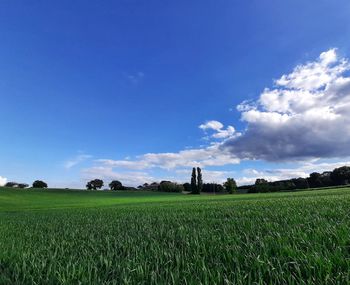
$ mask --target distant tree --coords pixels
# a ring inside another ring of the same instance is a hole
[[[343,167],[336,168],[332,171],[330,176],[335,185],[344,185],[349,184],[350,180],[350,167],[346,166],[341,166]]]
[[[227,178],[227,180],[224,184],[225,190],[230,194],[231,194],[235,193],[237,189],[237,185],[235,180],[232,178]]]
[[[290,180],[281,180],[272,182],[257,184],[256,186],[259,190],[260,188],[260,192],[273,192],[287,190],[291,190],[296,189],[296,187],[292,179]],[[267,188],[266,186],[267,184]]]
[[[87,189],[90,190],[94,190],[101,189],[103,186],[104,185],[103,180],[99,179],[95,179],[90,181],[89,181],[86,186]]]
[[[131,191],[137,191],[138,189],[138,188],[126,186],[125,187],[124,185],[122,190]]]
[[[35,180],[37,181],[34,181],[32,186],[34,187],[32,188],[46,188],[48,187],[47,183],[44,183],[46,182],[39,180]]]
[[[29,187],[29,185],[25,183],[19,183],[18,185],[18,189],[19,188],[23,189]]]
[[[257,180],[256,178],[255,184],[249,192],[256,192],[260,193],[261,192],[263,193],[271,191],[271,189],[267,180],[262,178],[258,178]]]
[[[191,190],[192,194],[198,194],[197,184],[196,173],[196,168],[193,168],[192,172],[191,181]]]
[[[202,172],[200,167],[197,167],[197,192],[200,193],[202,191],[203,187]]]
[[[332,172],[330,171],[327,171],[323,172],[320,176],[321,186],[324,187],[332,186],[334,185],[334,181],[333,181],[331,176]]]
[[[305,178],[301,178],[302,177],[298,178],[291,179],[291,180],[294,184],[295,185],[295,189],[305,189],[309,188],[308,180]]]
[[[158,191],[159,185],[159,183],[157,182],[153,182],[147,186],[147,190],[154,191]]]
[[[224,187],[220,184],[212,183],[204,183],[203,186],[202,192],[209,193],[219,193],[224,191]]]
[[[183,185],[171,182],[172,181],[163,181],[159,184],[158,191],[165,192],[174,192],[181,193],[184,189]]]
[[[184,191],[189,192],[191,192],[191,184],[189,183],[185,183],[183,184],[184,190]]]
[[[321,175],[320,173],[314,172],[310,174],[308,180],[309,185],[311,188],[315,188],[320,187],[322,186]]]
[[[141,184],[138,188],[143,190],[152,191],[158,191],[159,185],[159,183],[155,182],[154,182],[150,184],[146,183],[144,183],[141,187]]]
[[[124,188],[121,182],[117,180],[113,180],[109,185],[110,189],[114,191],[119,190],[124,190]]]
[[[18,187],[18,183],[16,182],[7,182],[5,185],[5,187],[9,187],[10,188],[14,187]]]
[[[87,190],[93,190],[93,184],[90,182],[92,181],[88,182],[87,182],[86,186]]]
[[[263,178],[257,178],[255,182],[255,185],[266,184],[269,182],[265,179]]]

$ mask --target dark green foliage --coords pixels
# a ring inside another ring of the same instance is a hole
[[[191,190],[192,194],[198,194],[197,180],[196,177],[196,168],[193,168],[192,172],[191,181]]]
[[[349,184],[350,180],[350,167],[346,166],[342,166],[344,167],[340,167],[333,170],[330,175],[331,180],[334,182],[334,185],[344,185]]]
[[[204,183],[203,186],[202,192],[209,193],[220,193],[224,192],[224,188],[221,184],[211,183]]]
[[[32,188],[46,188],[48,187],[47,183],[44,182],[40,180],[35,180],[37,181],[34,181],[32,186],[34,187]]]
[[[255,185],[240,186],[239,189],[248,189],[249,193],[265,192],[286,191],[301,189],[315,188],[337,186],[345,185],[350,183],[350,167],[345,166],[334,169],[333,171],[327,171],[320,173],[314,172],[310,174],[308,178],[294,178],[287,180],[283,180],[271,182],[267,182],[267,180],[261,178],[256,180]]]
[[[114,191],[120,190],[124,190],[124,188],[121,182],[117,180],[113,180],[109,185],[110,189]]]
[[[21,189],[29,187],[29,185],[25,183],[9,182],[8,182],[3,186],[10,188],[23,188]],[[39,186],[38,188],[40,188]]]
[[[151,183],[152,184],[145,183],[141,186],[138,186],[141,188],[139,188],[140,190],[151,191],[158,191],[159,187],[159,183],[155,182]]]
[[[191,186],[191,184],[189,183],[185,183],[183,185],[184,189],[185,190],[183,191],[190,192],[192,191]]]
[[[197,167],[197,192],[199,193],[201,192],[203,187],[202,172],[200,167]]]
[[[16,182],[7,182],[5,185],[5,187],[9,187],[10,188],[14,187],[18,187],[18,183]]]
[[[293,178],[295,179],[291,179],[291,180],[295,186],[295,189],[305,189],[309,188],[308,180],[305,178]]]
[[[308,183],[311,188],[323,187],[322,186],[321,174],[316,172],[312,172],[314,173],[311,173],[308,179]]]
[[[103,186],[104,185],[103,180],[99,179],[94,179],[87,183],[86,188],[89,190],[94,190],[101,189]]]
[[[261,178],[257,178],[255,182],[255,185],[266,184],[269,182],[265,179]]]
[[[184,189],[183,185],[171,182],[172,181],[162,181],[159,185],[158,191],[165,192],[171,192],[180,193],[184,191]]]
[[[235,180],[232,178],[227,178],[227,180],[224,184],[225,190],[230,194],[231,194],[235,193],[237,189],[237,185]]]

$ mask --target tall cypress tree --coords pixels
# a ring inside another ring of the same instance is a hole
[[[191,182],[191,186],[192,194],[196,194],[197,192],[197,187],[196,174],[196,170],[194,167],[192,171]]]
[[[198,194],[202,191],[203,187],[203,183],[202,176],[201,168],[197,167],[197,194]]]

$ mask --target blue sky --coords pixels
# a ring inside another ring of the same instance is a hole
[[[346,129],[340,142],[329,139],[333,124],[340,125],[350,119],[347,113],[341,112],[340,102],[347,102],[341,94],[350,94],[345,86],[342,93],[335,91],[330,96],[328,90],[335,90],[339,81],[347,79],[348,67],[342,66],[342,59],[350,58],[350,1],[263,1],[125,1],[0,1],[0,126],[0,181],[31,182],[36,179],[43,179],[53,186],[82,187],[87,179],[102,177],[107,182],[112,179],[119,179],[126,184],[134,185],[155,180],[168,179],[186,181],[192,166],[203,166],[204,180],[220,182],[227,177],[234,177],[241,184],[248,183],[261,176],[273,179],[305,175],[314,170],[328,169],[346,162],[350,153],[344,151],[350,142]],[[325,116],[320,131],[305,109],[292,104],[286,109],[282,105],[290,94],[280,93],[278,98],[270,93],[263,96],[265,88],[272,90],[294,90],[295,97],[316,113],[325,114],[330,110],[339,117]],[[342,98],[339,102],[332,101],[326,106],[313,101],[321,88],[326,96]],[[306,78],[295,70],[298,65],[303,70],[317,77],[311,85],[294,85]],[[309,144],[313,139],[304,135],[310,132],[319,143]],[[281,121],[276,114],[294,117]],[[271,149],[277,149],[278,155],[271,155]],[[267,107],[273,105],[273,99],[278,106],[274,109]],[[331,76],[330,80],[322,81],[325,75]],[[276,83],[285,74],[287,79]],[[273,124],[276,117],[279,125]]]

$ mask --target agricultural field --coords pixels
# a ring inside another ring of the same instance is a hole
[[[102,192],[47,190],[19,190],[0,188],[0,284],[350,284],[350,188],[344,188],[287,193],[224,195],[191,195],[148,192]]]

